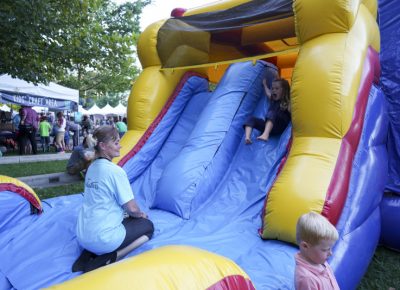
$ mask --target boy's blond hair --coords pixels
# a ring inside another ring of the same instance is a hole
[[[298,220],[296,228],[296,239],[299,246],[301,241],[304,241],[312,245],[316,245],[322,240],[331,240],[336,241],[339,237],[338,233],[336,229],[326,218],[321,215],[314,212],[308,212],[310,213],[303,214]]]

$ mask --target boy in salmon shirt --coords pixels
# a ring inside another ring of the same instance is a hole
[[[332,248],[338,238],[338,233],[335,227],[323,216],[314,212],[310,212],[301,216],[297,222],[296,233],[296,238],[301,252],[296,254],[295,285],[296,290],[304,290],[309,289],[322,290],[336,290],[340,289],[332,270],[326,260],[332,255]]]

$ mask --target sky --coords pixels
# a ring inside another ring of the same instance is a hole
[[[169,18],[171,11],[175,8],[193,8],[206,5],[213,2],[217,2],[217,0],[153,0],[153,3],[145,7],[142,14],[141,19],[141,29],[142,31],[149,25],[159,20]],[[114,3],[121,4],[127,2],[134,2],[134,0],[113,0]]]

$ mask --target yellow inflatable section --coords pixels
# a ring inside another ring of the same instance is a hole
[[[10,191],[15,193],[18,194],[26,199],[31,205],[33,209],[33,213],[41,213],[43,210],[41,202],[39,198],[31,187],[18,179],[2,175],[0,175],[0,192],[3,191]]]
[[[166,290],[184,289],[199,290],[207,289],[211,290],[215,289],[246,290],[255,289],[246,273],[239,268],[235,263],[224,257],[199,249],[187,246],[165,246],[121,261],[88,273],[59,285],[48,288],[60,290],[65,289],[94,289],[98,290],[121,289]]]
[[[360,86],[360,82],[365,65],[369,47],[379,53],[380,46],[379,31],[374,17],[376,13],[376,5],[368,5],[374,9],[372,13],[361,1],[340,1],[296,0],[294,4],[296,27],[300,48],[292,79],[291,97],[293,128],[292,146],[286,164],[268,195],[263,222],[262,237],[268,239],[277,239],[295,243],[295,228],[298,217],[311,210],[326,215],[334,225],[340,212],[331,217],[329,208],[337,205],[328,203],[332,200],[329,194],[333,187],[340,186],[333,177],[335,168],[340,171],[339,155],[345,142],[344,138],[349,131],[353,117]],[[344,204],[345,196],[340,198]]]

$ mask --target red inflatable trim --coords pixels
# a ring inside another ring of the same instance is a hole
[[[171,106],[185,84],[190,77],[196,76],[206,78],[205,76],[198,73],[192,72],[188,72],[184,74],[184,75],[164,106],[158,115],[148,128],[146,131],[133,148],[118,162],[118,165],[122,167],[129,160],[141,149],[150,137],[153,132],[168,111]]]
[[[380,67],[378,53],[369,46],[362,74],[358,96],[356,103],[352,122],[348,132],[343,139],[336,164],[331,181],[329,185],[325,202],[323,207],[322,214],[335,226],[338,221],[346,200],[350,181],[353,164],[353,160],[356,153],[361,136],[369,94],[373,82],[379,79]]]
[[[238,275],[233,275],[225,277],[224,278],[211,286],[206,289],[208,290],[255,290],[255,288],[250,280],[243,277],[244,276]]]
[[[35,198],[33,194],[23,187],[15,185],[16,184],[10,183],[1,183],[0,186],[0,191],[10,191],[18,194],[27,200],[31,205],[37,209],[40,214],[43,210],[39,201]]]

